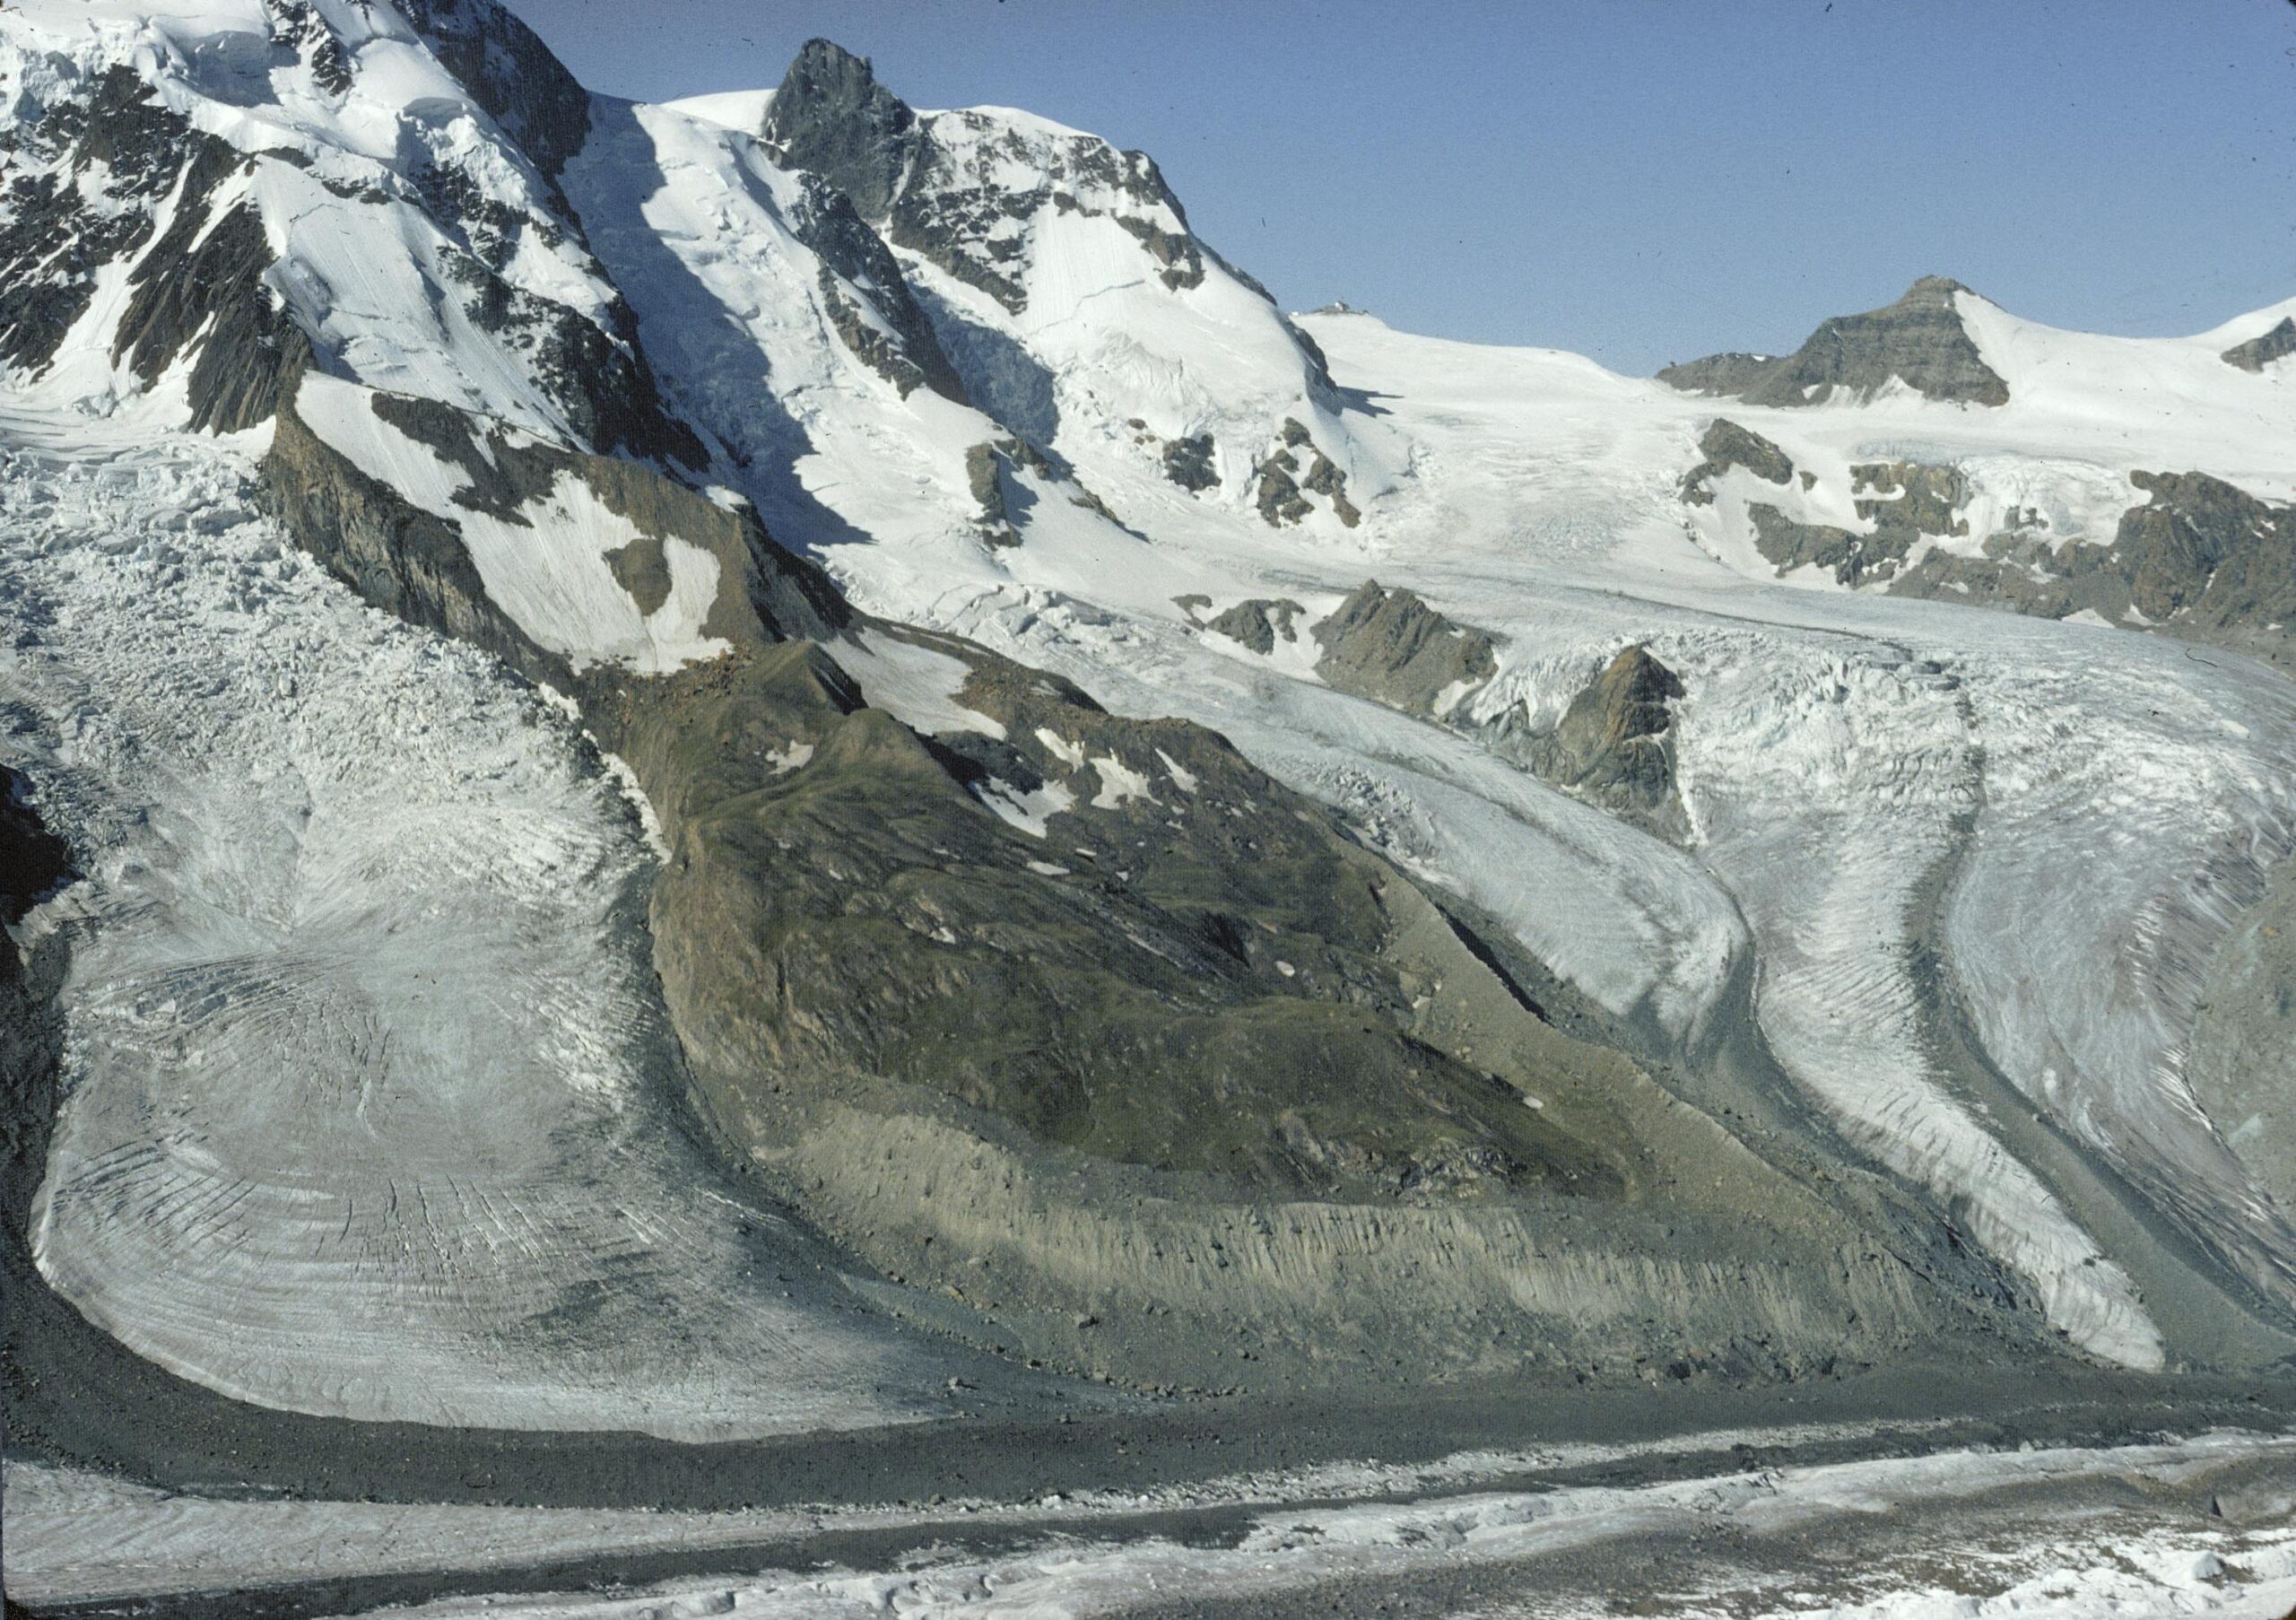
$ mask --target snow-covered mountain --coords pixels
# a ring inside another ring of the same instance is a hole
[[[1788,1380],[1895,1360],[2255,1370],[2296,1354],[2296,304],[2177,341],[2053,332],[1938,277],[1779,358],[1725,354],[1631,379],[1574,356],[1414,337],[1353,310],[1292,317],[1202,240],[1151,159],[1011,109],[912,109],[857,57],[816,40],[774,91],[645,107],[587,93],[497,0],[25,0],[0,11],[0,582],[11,803],[69,851],[70,873],[21,883],[19,1015],[58,1019],[9,1241],[81,1321],[196,1390],[317,1417],[711,1438],[1110,1398],[1098,1388],[1368,1387],[1431,1375],[1594,1382]]]

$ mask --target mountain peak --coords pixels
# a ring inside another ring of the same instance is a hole
[[[1953,294],[1973,292],[1967,285],[1946,275],[1925,274],[1915,281],[1892,309],[1952,307]]]
[[[762,135],[786,165],[813,171],[846,194],[864,217],[884,215],[916,143],[917,117],[911,108],[876,81],[872,64],[825,38],[809,39],[794,58],[767,110]]]
[[[1919,276],[1894,304],[1859,314],[1829,318],[1793,355],[1777,358],[1735,353],[1713,355],[1661,370],[1659,379],[1684,391],[1740,397],[1752,404],[1791,407],[1822,403],[1837,394],[1868,401],[1895,380],[1930,399],[1987,405],[2007,402],[2007,384],[1987,365],[1963,324],[1955,297],[1972,291],[1952,277]]]

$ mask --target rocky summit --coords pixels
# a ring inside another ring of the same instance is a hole
[[[2189,1505],[2224,1545],[2284,1517],[2296,1374],[2290,897],[2296,890],[2296,383],[2287,303],[2176,340],[2056,331],[1938,276],[1776,357],[1726,353],[1637,379],[1567,355],[1421,338],[1341,303],[1295,316],[1202,238],[1152,158],[1011,108],[916,109],[863,57],[813,39],[774,89],[639,105],[588,91],[500,0],[22,0],[0,10],[0,911],[10,1613],[260,1602],[282,1615],[645,1586],[663,1614],[992,1594],[1141,1596],[1140,1557],[1235,1608],[1315,1587],[1343,1545],[1362,1581],[1535,1564],[1544,1515],[1680,1537],[1962,1492],[2077,1517],[2134,1500]],[[1606,1563],[1587,1590],[1648,1594]]]

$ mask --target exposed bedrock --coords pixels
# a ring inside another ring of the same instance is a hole
[[[1214,442],[1209,432],[1171,440],[1163,446],[1161,458],[1168,480],[1194,493],[1217,485],[1219,479],[1213,458]]]
[[[2270,329],[2256,337],[2225,350],[2221,357],[2230,364],[2253,373],[2262,373],[2267,366],[2296,353],[2296,316],[2283,318]]]
[[[1497,673],[1496,641],[1491,634],[1451,622],[1407,588],[1387,589],[1369,579],[1312,630],[1323,649],[1317,669],[1335,688],[1413,713],[1439,717],[1467,691]]]
[[[1256,653],[1265,656],[1274,652],[1278,641],[1295,642],[1298,638],[1294,623],[1306,611],[1301,604],[1288,598],[1251,598],[1236,604],[1205,622],[1205,628],[1226,636]]]
[[[1195,237],[1181,204],[1148,153],[1118,148],[1097,136],[1016,123],[993,109],[918,113],[876,80],[870,62],[818,38],[802,47],[771,100],[758,135],[782,166],[812,173],[840,191],[893,248],[918,253],[936,267],[1016,314],[1028,307],[1031,227],[1053,217],[1105,221],[1137,244],[1145,273],[1175,294],[1198,289],[1213,266],[1263,300],[1298,353],[1306,385],[1319,398],[1335,396],[1326,359],[1312,339],[1279,312],[1263,287]],[[1007,425],[1029,432],[1029,424],[1006,417]]]
[[[2168,628],[2172,633],[2239,649],[2285,666],[2296,658],[2296,506],[2266,501],[2207,474],[2131,471],[2131,498],[2109,542],[2054,536],[2038,507],[2012,506],[1974,548],[1925,544],[1970,540],[1971,478],[1955,463],[1899,461],[1852,464],[1851,492],[1862,529],[1803,520],[1769,500],[1749,498],[1744,508],[1755,548],[1780,574],[1814,564],[1845,587],[1885,586],[1892,594],[2000,606],[2052,619],[2088,612],[2120,626]],[[1678,497],[1690,507],[1712,507],[1719,482],[1740,469],[1795,500],[1797,468],[1779,445],[1726,418],[1717,418],[1700,440],[1702,458],[1679,481]]]
[[[1712,481],[1741,466],[1767,482],[1785,486],[1795,471],[1792,462],[1777,444],[1726,418],[1717,418],[1704,432],[1699,444],[1704,459],[1684,475],[1679,487],[1683,500],[1695,505],[1713,504]]]
[[[2264,501],[2207,474],[2136,471],[2129,476],[2139,499],[2122,514],[2109,544],[2077,539],[2052,546],[2044,536],[2012,530],[1987,538],[1981,557],[1931,550],[1891,586],[1895,594],[1994,602],[2050,618],[2089,610],[2117,624],[2161,627],[2170,633],[2245,651],[2286,667],[2296,659],[2296,506]],[[1940,486],[1944,508],[1959,504],[1958,490]]]
[[[872,65],[825,39],[815,39],[795,57],[766,114],[761,137],[787,167],[813,172],[849,196],[862,217],[880,223],[892,245],[919,252],[948,273],[1017,312],[1027,301],[1017,271],[1023,244],[999,227],[1049,209],[1107,217],[1138,241],[1161,280],[1176,291],[1202,283],[1205,257],[1160,172],[1144,152],[1118,151],[1096,136],[1039,137],[1040,149],[1028,154],[1036,174],[1026,189],[1011,187],[990,149],[1017,143],[985,115],[966,111],[918,115],[874,79]]]
[[[469,510],[513,518],[569,478],[579,481],[605,508],[631,521],[642,538],[613,565],[642,608],[662,562],[658,546],[672,536],[702,550],[718,562],[721,591],[702,629],[730,640],[826,634],[850,616],[825,574],[774,543],[747,508],[731,510],[643,464],[544,445],[436,402],[377,393],[370,402],[376,415],[435,453],[469,482],[459,501]],[[265,501],[299,543],[361,597],[408,621],[483,647],[526,675],[562,688],[574,684],[563,659],[538,646],[489,595],[453,518],[423,510],[365,473],[305,423],[289,403],[278,412],[274,443],[262,466]]]
[[[2006,382],[1985,364],[1954,301],[1969,290],[1946,277],[1927,276],[1917,281],[1897,302],[1881,309],[1825,320],[1795,354],[1777,358],[1730,353],[1663,369],[1658,379],[1683,391],[1739,397],[1752,405],[1795,407],[1822,403],[1839,391],[1861,400],[1873,398],[1894,379],[1930,399],[1987,405],[2003,405],[2009,398]]]
[[[790,222],[796,235],[822,258],[821,289],[840,337],[853,352],[906,396],[922,385],[956,402],[968,403],[967,391],[941,345],[934,327],[883,241],[865,223],[846,194],[817,175],[808,172]],[[838,287],[839,277],[867,300],[876,321],[866,319]]]
[[[403,10],[448,70],[509,134],[548,181],[552,181],[580,149],[589,131],[592,110],[589,94],[537,35],[498,0],[399,0]]]
[[[193,131],[187,120],[169,110],[130,68],[114,65],[80,97],[57,100],[13,133],[7,215],[0,224],[0,361],[37,372],[51,363],[65,335],[91,306],[100,267],[149,244],[161,204],[180,186],[199,198],[239,161],[222,141]],[[183,337],[176,333],[165,352],[170,360]],[[186,211],[204,221],[204,202]]]
[[[1679,836],[1685,825],[1675,790],[1671,703],[1684,689],[1674,673],[1638,644],[1622,649],[1573,699],[1552,732],[1526,731],[1520,705],[1511,709],[1485,728],[1493,746],[1560,787],[1664,834]]]

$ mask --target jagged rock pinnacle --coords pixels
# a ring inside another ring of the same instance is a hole
[[[816,38],[803,47],[787,72],[766,115],[762,136],[788,166],[812,170],[845,193],[863,217],[881,218],[891,206],[896,187],[918,138],[916,115],[910,108],[875,80],[872,65],[828,39]]]

